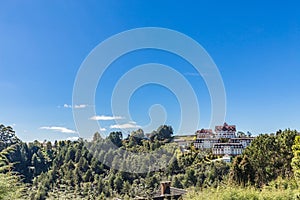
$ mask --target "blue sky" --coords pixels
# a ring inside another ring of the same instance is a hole
[[[231,124],[236,124],[238,130],[249,131],[255,134],[273,132],[279,129],[290,128],[300,130],[300,91],[300,17],[298,1],[279,1],[273,2],[261,1],[137,1],[46,1],[1,1],[0,6],[0,89],[1,93],[0,106],[0,123],[14,126],[18,136],[25,141],[36,140],[45,140],[64,139],[78,136],[74,123],[71,109],[73,85],[80,65],[93,48],[109,37],[125,30],[142,27],[162,27],[172,29],[188,35],[203,46],[215,62],[222,76],[227,96],[227,110],[226,121]],[[115,84],[124,73],[134,66],[151,62],[161,63],[175,68],[186,77],[193,87],[198,97],[201,116],[199,127],[208,127],[210,118],[210,97],[202,77],[193,75],[194,71],[185,61],[169,53],[152,50],[146,50],[131,53],[116,60],[104,75],[98,86],[96,97],[96,111],[98,116],[112,116],[110,108],[110,95]],[[134,93],[129,103],[133,122],[125,121],[121,123],[144,127],[150,122],[148,111],[151,105],[162,104],[168,116],[166,123],[177,129],[180,118],[180,110],[175,96],[166,88],[156,85],[141,87]],[[116,123],[111,120],[101,120],[101,125],[108,133]],[[161,110],[157,109],[157,116],[162,116]]]

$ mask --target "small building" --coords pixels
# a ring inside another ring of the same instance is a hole
[[[154,195],[154,196],[150,198],[151,199],[156,200],[176,200],[181,199],[183,195],[187,193],[187,191],[185,190],[173,187],[171,187],[171,181],[163,181],[165,182],[161,182],[160,191],[155,194]],[[149,198],[147,197],[137,197],[134,199],[145,200],[149,199]]]
[[[191,145],[192,141],[184,139],[174,139],[174,141],[177,145],[183,149],[187,149]]]
[[[227,162],[225,163],[230,163],[231,161],[231,156],[227,154],[222,157],[222,161]]]
[[[225,123],[221,126],[215,126],[215,134],[216,138],[235,138],[236,136],[236,126],[234,125],[229,125],[226,123]]]
[[[163,200],[167,199],[170,200],[172,199],[176,200],[181,198],[182,196],[183,195],[187,193],[187,191],[185,190],[173,187],[171,187],[171,181],[164,181],[166,182],[161,182],[160,192],[155,195],[154,196],[152,199],[157,200]]]
[[[233,156],[242,154],[242,153],[244,149],[243,145],[239,143],[218,143],[213,145],[212,151],[214,155],[227,155],[225,154],[231,155]]]
[[[231,156],[227,154],[225,155],[221,158],[216,159],[212,160],[213,162],[218,161],[223,161],[227,163],[230,163],[231,161]]]

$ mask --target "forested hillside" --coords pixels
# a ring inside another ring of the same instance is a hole
[[[279,131],[275,134],[265,134],[258,136],[242,154],[234,158],[232,164],[216,161],[211,161],[215,158],[210,152],[198,151],[191,146],[189,152],[181,152],[172,142],[173,129],[169,126],[162,126],[152,132],[150,139],[146,139],[141,129],[133,132],[125,139],[121,132],[112,132],[106,139],[102,139],[99,133],[95,133],[92,141],[77,140],[73,141],[38,142],[26,143],[17,138],[12,128],[1,125],[0,130],[1,137],[0,146],[1,169],[0,178],[0,199],[108,199],[116,197],[123,199],[132,199],[137,196],[151,197],[159,188],[160,181],[170,180],[173,187],[186,189],[193,192],[189,193],[185,198],[195,198],[199,195],[209,194],[209,191],[223,191],[225,196],[228,187],[242,188],[235,193],[240,193],[245,188],[251,188],[255,193],[269,188],[292,191],[291,197],[295,197],[298,186],[300,164],[299,160],[300,154],[300,140],[297,131],[286,130]],[[136,164],[129,155],[122,155],[124,159],[118,159],[121,151],[136,152],[154,152],[161,147],[165,147],[165,154],[172,155],[170,164],[165,167],[160,167],[159,171],[154,172],[150,170],[154,166],[148,166],[151,161],[151,156],[145,156],[142,161],[143,165],[134,167],[142,169],[148,173],[130,173],[121,169],[127,166]],[[110,148],[110,142],[114,143],[118,148]],[[101,160],[105,163],[111,163],[110,167],[103,164]]]

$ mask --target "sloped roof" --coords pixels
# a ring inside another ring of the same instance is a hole
[[[229,125],[225,122],[222,126],[215,126],[215,131],[236,131],[236,126],[234,125]]]
[[[202,130],[197,130],[196,133],[207,133],[212,134],[213,133],[212,129],[200,129]]]

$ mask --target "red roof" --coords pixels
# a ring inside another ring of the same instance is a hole
[[[197,130],[196,134],[197,133],[207,133],[212,134],[212,132],[213,134],[212,129],[200,129],[202,130]]]
[[[228,125],[226,122],[222,125],[224,126],[217,126],[215,127],[215,131],[236,131],[236,126],[234,125]]]

